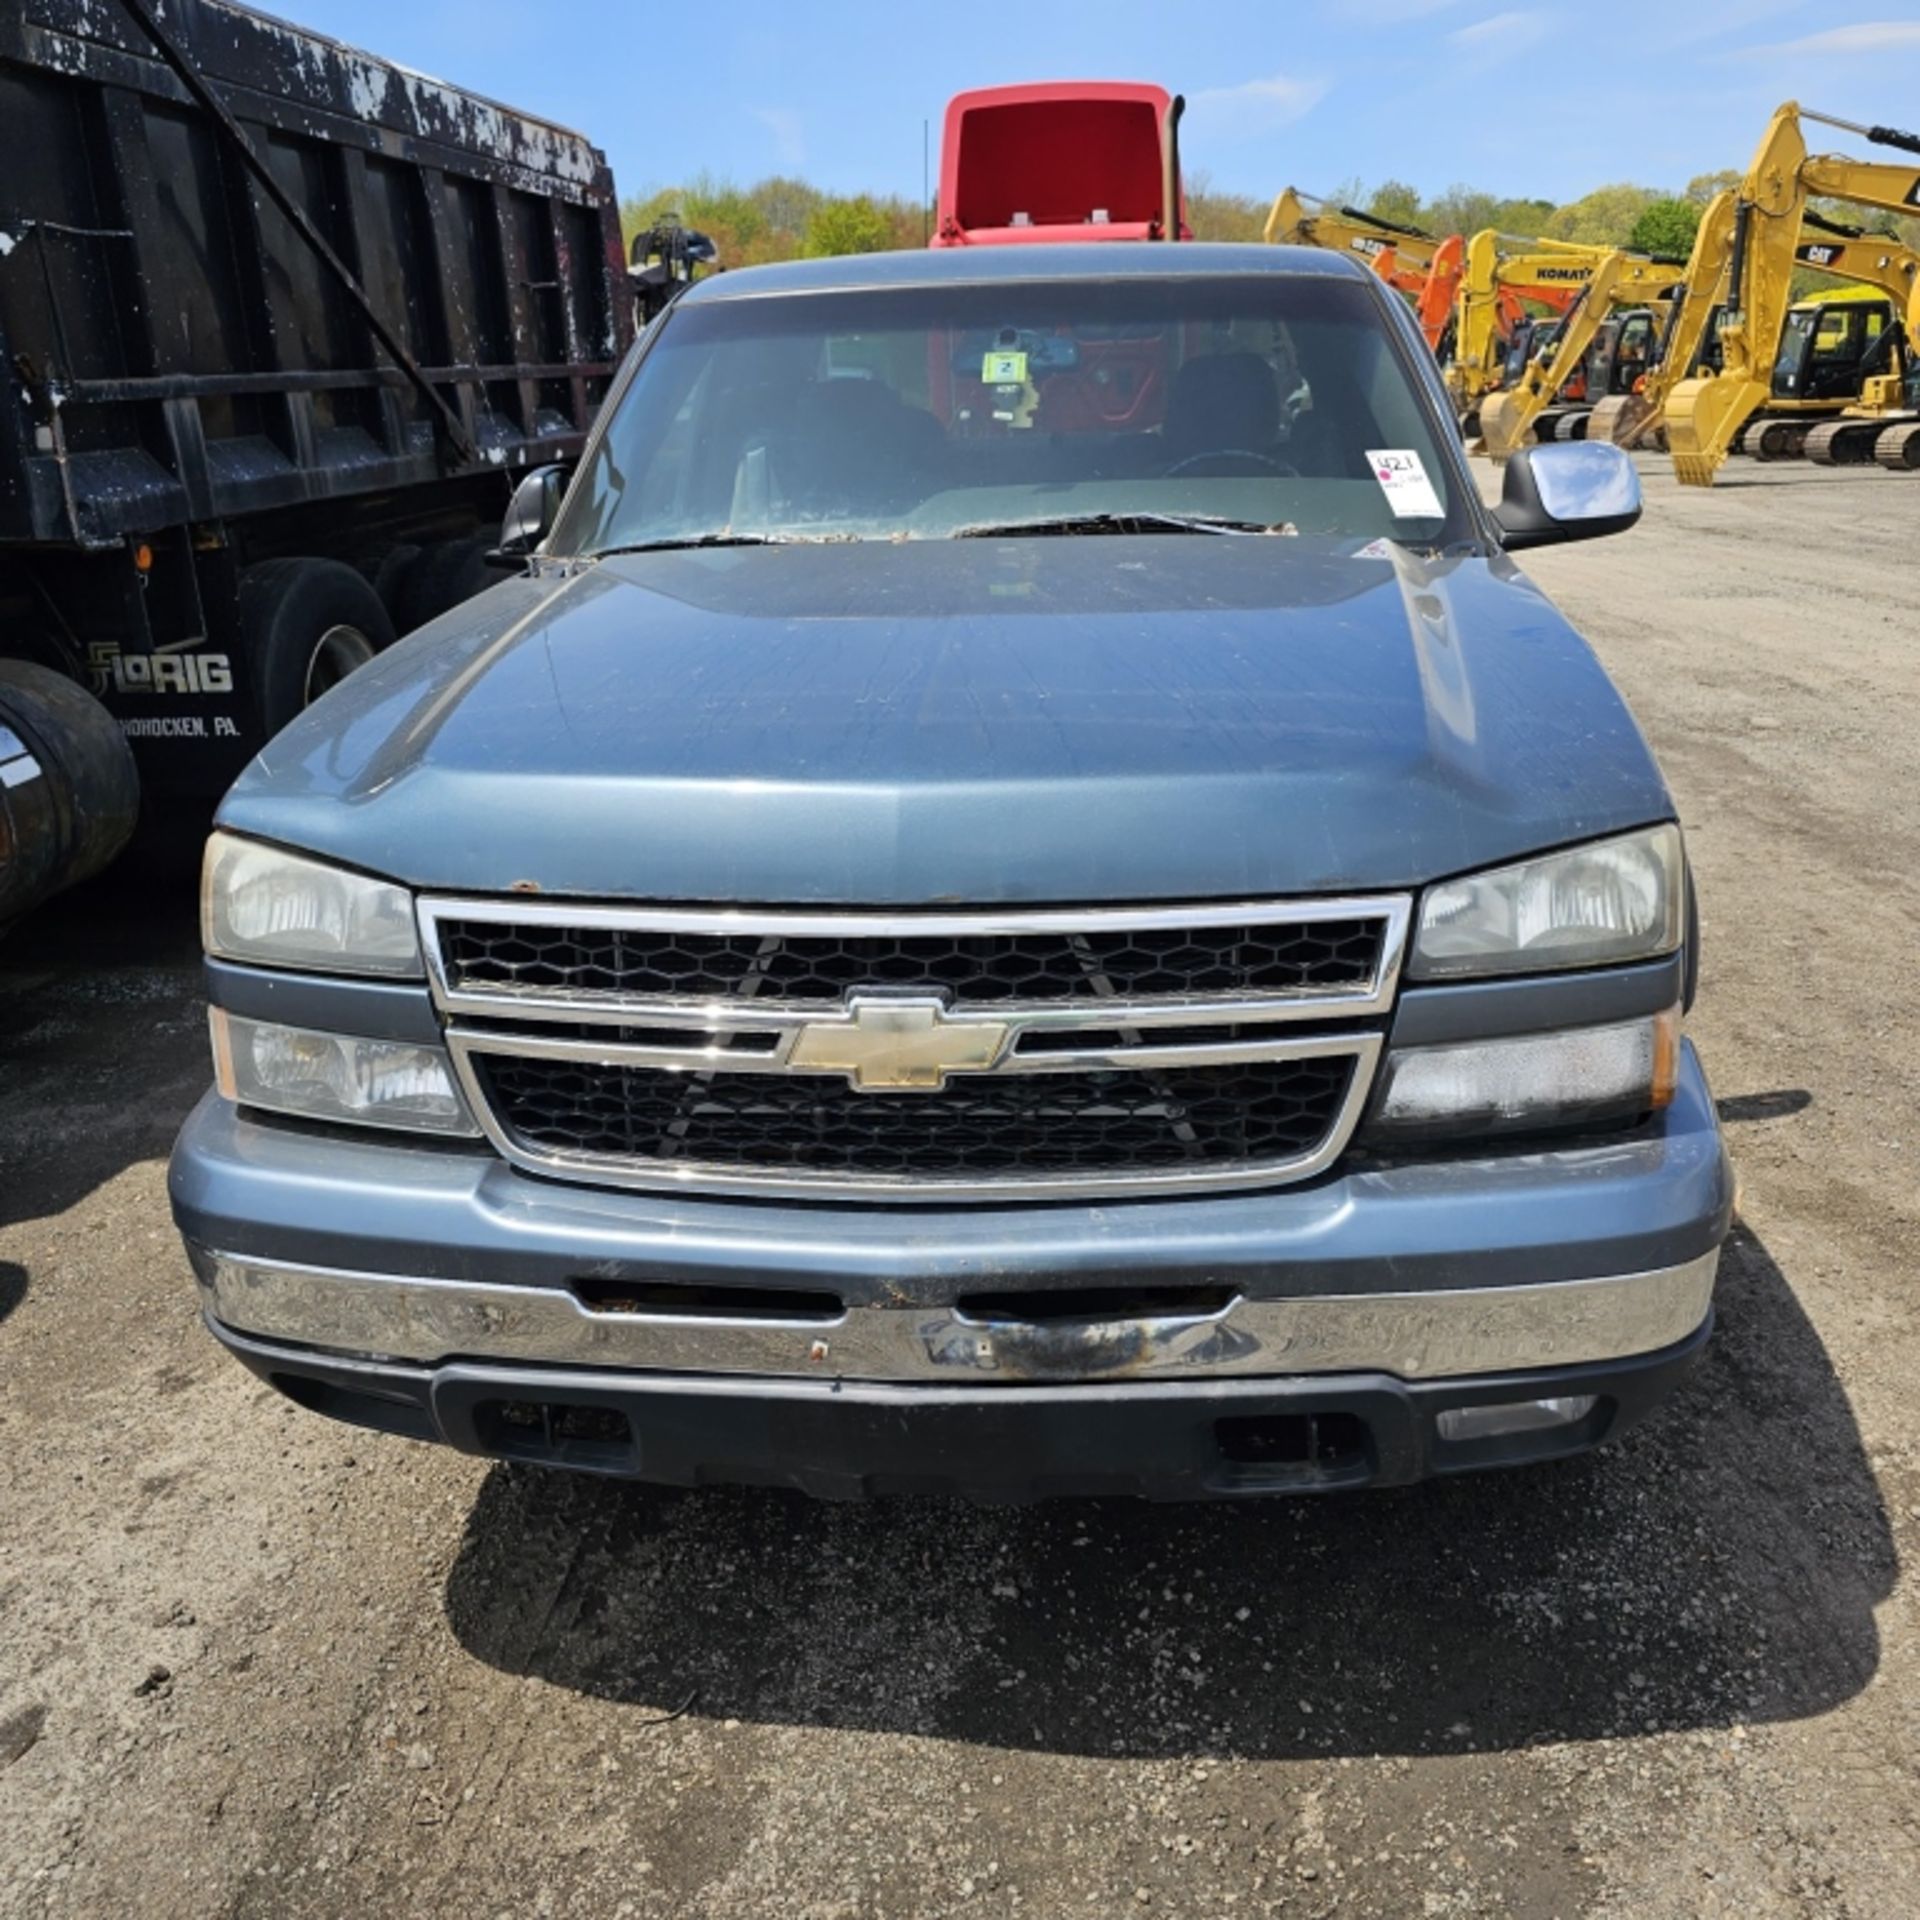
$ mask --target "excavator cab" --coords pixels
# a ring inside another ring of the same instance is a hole
[[[1551,348],[1561,328],[1561,320],[1557,316],[1543,319],[1529,317],[1521,320],[1507,337],[1503,366],[1503,385],[1510,386],[1516,383],[1535,354]]]
[[[1772,393],[1777,399],[1805,401],[1850,400],[1859,393],[1863,379],[1884,370],[1892,345],[1889,335],[1895,323],[1891,301],[1877,298],[1807,302],[1793,307],[1788,314],[1772,370]]]
[[[1641,307],[1614,314],[1599,324],[1585,361],[1586,394],[1594,400],[1607,395],[1631,393],[1649,370],[1657,354],[1660,335],[1660,320],[1653,309]]]

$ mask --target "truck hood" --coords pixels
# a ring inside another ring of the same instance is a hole
[[[762,904],[910,905],[1216,898],[1400,887],[1668,816],[1673,810],[1644,741],[1589,649],[1535,586],[1501,556],[1425,562],[1379,542],[1358,553],[1308,539],[1161,535],[716,549],[610,558],[571,574],[507,582],[413,635],[352,677],[271,742],[224,801],[223,824],[426,888]]]

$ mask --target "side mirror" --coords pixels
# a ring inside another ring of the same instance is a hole
[[[1601,441],[1538,444],[1515,451],[1506,462],[1502,499],[1492,514],[1506,551],[1618,533],[1631,527],[1641,517],[1642,499],[1637,471],[1624,449]]]
[[[504,517],[499,544],[484,555],[489,565],[508,570],[521,570],[554,526],[566,488],[567,469],[556,464],[531,469],[517,484]]]

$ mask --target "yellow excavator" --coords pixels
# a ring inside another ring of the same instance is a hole
[[[1673,386],[1703,363],[1718,366],[1718,327],[1723,308],[1723,285],[1729,252],[1735,195],[1724,189],[1711,198],[1703,211],[1681,286],[1669,306],[1665,326],[1647,375],[1628,390],[1612,392],[1600,398],[1587,425],[1587,436],[1630,448],[1664,428],[1664,404]]]
[[[1846,400],[1838,414],[1804,428],[1787,451],[1787,458],[1802,454],[1822,466],[1877,463],[1894,471],[1920,470],[1920,254],[1891,235],[1860,233],[1842,247],[1823,245],[1820,250],[1843,263],[1822,271],[1845,271],[1864,283],[1834,295],[1827,311],[1806,314],[1798,304],[1789,310],[1775,362],[1773,381],[1776,393],[1789,384],[1799,390],[1840,389],[1832,381],[1832,369],[1841,368]],[[1851,296],[1852,310],[1832,311]]]
[[[1915,411],[1908,391],[1915,366],[1903,316],[1909,310],[1905,299],[1889,299],[1886,287],[1869,283],[1842,288],[1817,300],[1797,302],[1788,310],[1773,368],[1773,395],[1766,414],[1744,426],[1732,447],[1764,461],[1807,457],[1823,465],[1871,463],[1880,431]],[[1802,396],[1793,413],[1779,411],[1795,404],[1788,396]]]
[[[1709,486],[1743,425],[1771,403],[1796,264],[1819,264],[1800,260],[1803,217],[1811,195],[1901,214],[1920,208],[1920,173],[1912,166],[1808,153],[1801,123],[1811,121],[1836,127],[1879,145],[1920,156],[1920,136],[1881,126],[1867,126],[1807,111],[1790,101],[1776,111],[1736,194],[1728,255],[1726,304],[1719,332],[1720,370],[1680,379],[1666,398],[1665,417],[1677,477],[1684,485]],[[1903,391],[1911,371],[1890,337],[1886,368],[1861,378],[1855,416],[1826,441],[1826,451],[1867,444],[1870,456],[1897,470],[1920,464],[1920,395]],[[1898,331],[1903,338],[1920,328],[1920,307],[1910,292]]]
[[[1796,457],[1815,428],[1858,399],[1863,378],[1870,377],[1879,344],[1906,306],[1920,271],[1920,256],[1891,237],[1835,222],[1807,208],[1794,258],[1801,267],[1859,283],[1793,302],[1774,355],[1770,399],[1737,432],[1729,448],[1764,461]],[[1683,286],[1677,291],[1652,367],[1627,391],[1614,391],[1598,402],[1585,433],[1627,448],[1644,443],[1664,445],[1664,408],[1668,396],[1683,377],[1719,370],[1718,338],[1732,238],[1734,195],[1729,191],[1716,195],[1703,212]]]
[[[1405,293],[1416,294],[1425,281],[1441,242],[1423,230],[1344,206],[1336,206],[1288,186],[1275,199],[1262,233],[1267,244],[1314,246],[1352,253]]]
[[[1615,249],[1605,252],[1550,343],[1528,355],[1501,390],[1482,399],[1479,424],[1488,454],[1500,461],[1529,438],[1584,438],[1594,403],[1611,392],[1627,392],[1651,364],[1659,333],[1652,301],[1666,302],[1685,289],[1688,264]],[[1580,383],[1585,404],[1553,407],[1555,396]],[[1594,361],[1588,357],[1597,344],[1605,349]]]
[[[1443,237],[1346,206],[1337,206],[1289,186],[1275,199],[1262,234],[1268,244],[1309,245],[1350,253],[1366,261],[1376,273],[1410,300],[1427,343],[1439,358],[1445,359],[1454,325],[1456,299],[1464,271],[1465,243],[1459,234]],[[1572,294],[1562,283],[1543,286],[1496,286],[1492,294],[1496,332],[1508,337],[1527,318],[1527,298],[1563,310]]]
[[[1500,386],[1506,371],[1507,334],[1501,324],[1503,303],[1515,295],[1540,299],[1562,313],[1579,294],[1610,249],[1568,242],[1515,239],[1485,228],[1468,240],[1455,308],[1451,357],[1445,368],[1446,382],[1464,434],[1477,434],[1483,400]]]

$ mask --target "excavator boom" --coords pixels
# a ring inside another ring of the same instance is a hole
[[[1596,410],[1587,433],[1631,448],[1664,423],[1665,406],[1675,386],[1693,370],[1714,312],[1722,305],[1733,230],[1734,194],[1725,190],[1712,199],[1703,213],[1683,286],[1678,295],[1654,365],[1635,392],[1608,397]],[[1801,234],[1793,253],[1799,266],[1885,294],[1896,313],[1910,308],[1920,276],[1920,255],[1891,236],[1837,224],[1810,209],[1803,210]],[[1820,311],[1823,303],[1813,299],[1791,305],[1789,314]],[[1776,393],[1770,404],[1782,405]]]
[[[1484,399],[1479,420],[1488,453],[1500,461],[1528,438],[1543,409],[1583,367],[1600,325],[1614,306],[1644,305],[1651,299],[1667,297],[1686,283],[1686,266],[1611,249],[1597,263],[1549,351],[1532,356],[1511,386]]]
[[[1503,338],[1511,329],[1519,295],[1541,300],[1558,312],[1566,312],[1611,249],[1552,241],[1511,241],[1494,229],[1483,229],[1466,242],[1464,264],[1454,311],[1453,353],[1446,379],[1457,411],[1464,420],[1477,413],[1482,399],[1499,385],[1504,371]]]
[[[1268,244],[1316,246],[1349,253],[1371,267],[1386,282],[1416,301],[1427,286],[1434,260],[1447,244],[1416,228],[1391,222],[1349,207],[1335,207],[1288,186],[1276,199],[1265,224],[1264,238]]]
[[[1713,310],[1719,304],[1731,247],[1734,194],[1728,189],[1715,194],[1703,211],[1681,286],[1669,316],[1656,361],[1639,390],[1601,402],[1589,431],[1590,437],[1604,437],[1623,447],[1632,447],[1660,420],[1668,394],[1692,367],[1702,345]]]
[[[1719,372],[1682,379],[1673,388],[1666,402],[1667,429],[1677,477],[1683,484],[1709,486],[1743,423],[1771,397],[1773,362],[1791,298],[1791,285],[1808,199],[1817,195],[1904,215],[1920,205],[1920,169],[1907,165],[1807,153],[1802,121],[1823,119],[1788,101],[1775,112],[1736,195],[1728,257],[1728,288],[1721,334],[1722,364]],[[1863,128],[1836,122],[1876,143],[1920,156],[1920,137],[1885,127]],[[1908,329],[1920,321],[1909,301]]]

